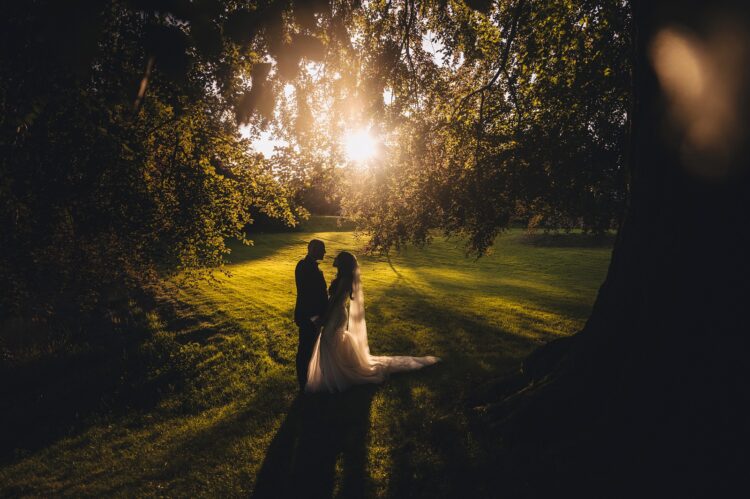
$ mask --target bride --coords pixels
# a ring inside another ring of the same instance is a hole
[[[339,270],[330,287],[328,307],[325,314],[323,330],[316,342],[309,365],[307,383],[304,391],[311,392],[327,391],[332,392],[342,391],[354,384],[371,383],[380,383],[391,373],[418,369],[439,362],[439,358],[432,356],[421,357],[399,356],[371,356],[369,350],[365,320],[364,299],[358,263],[353,254],[342,250],[332,264]]]

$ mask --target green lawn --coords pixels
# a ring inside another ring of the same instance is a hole
[[[519,368],[521,359],[540,343],[574,332],[583,325],[605,273],[610,254],[609,244],[593,244],[583,235],[531,238],[518,229],[500,236],[492,254],[477,260],[464,258],[461,242],[440,240],[425,249],[411,248],[389,260],[360,256],[361,241],[327,221],[319,220],[304,232],[256,235],[254,247],[235,247],[228,270],[233,275],[186,289],[167,286],[160,314],[148,314],[155,336],[137,350],[137,362],[146,365],[138,390],[152,390],[148,402],[111,408],[104,404],[89,412],[75,430],[28,451],[17,451],[0,472],[0,495],[238,496],[264,492],[276,496],[295,480],[310,481],[312,487],[344,495],[389,496],[472,496],[485,494],[487,446],[473,428],[467,399],[482,389],[483,384]],[[395,376],[380,387],[358,387],[344,394],[296,400],[294,361],[297,331],[291,319],[295,296],[293,271],[311,237],[325,240],[328,254],[321,266],[328,282],[333,278],[332,257],[343,248],[358,254],[363,273],[370,345],[373,354],[438,355],[444,362],[420,372]]]

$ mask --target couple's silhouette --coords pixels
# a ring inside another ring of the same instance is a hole
[[[373,384],[383,381],[387,375],[393,372],[417,369],[439,361],[437,357],[372,356],[369,351],[364,310],[364,298],[357,259],[350,252],[340,252],[332,264],[338,271],[329,289],[318,263],[326,254],[324,242],[316,239],[309,242],[307,255],[297,265],[295,271],[297,294],[294,318],[299,330],[299,342],[296,360],[297,375],[301,394],[296,397],[268,449],[254,488],[253,497],[332,497],[335,487],[341,497],[363,497],[366,486],[367,436],[370,424],[370,408],[375,389]],[[353,385],[367,384],[347,391]],[[301,393],[321,393],[308,396]]]
[[[340,392],[353,385],[367,383],[380,383],[391,373],[418,369],[439,362],[438,357],[384,356],[370,355],[365,317],[364,298],[359,265],[355,256],[347,251],[339,252],[332,265],[337,269],[337,274],[327,291],[324,275],[318,266],[318,261],[323,259],[326,253],[324,243],[316,238],[309,242],[307,255],[297,265],[295,272],[297,295],[295,310],[295,321],[299,328],[299,340],[296,363],[298,381],[301,392]]]
[[[316,238],[309,242],[307,255],[299,261],[295,269],[295,277],[297,296],[294,317],[295,322],[299,329],[299,339],[296,360],[296,369],[300,390],[304,389],[307,380],[308,366],[320,329],[320,321],[326,310],[328,302],[328,293],[325,279],[323,273],[318,266],[318,261],[323,259],[326,253],[324,243]]]

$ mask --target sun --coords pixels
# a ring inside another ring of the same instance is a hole
[[[343,138],[343,142],[346,158],[352,162],[363,163],[373,158],[376,154],[378,149],[376,140],[368,129],[360,129],[347,132]]]

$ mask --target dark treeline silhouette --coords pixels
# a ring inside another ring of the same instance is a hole
[[[90,323],[121,309],[164,275],[182,270],[200,274],[223,263],[228,237],[243,239],[252,211],[292,224],[298,211],[293,192],[284,189],[261,158],[249,150],[249,142],[238,133],[237,120],[259,122],[265,118],[251,111],[261,109],[258,96],[269,67],[258,61],[271,50],[278,54],[279,24],[290,2],[261,2],[255,10],[237,9],[233,2],[143,2],[135,1],[109,2],[7,1],[0,25],[0,198],[0,324],[5,351],[26,347],[33,337],[60,333],[51,343],[106,330]],[[237,75],[253,72],[253,94]],[[261,102],[273,105],[273,98],[265,94]]]

